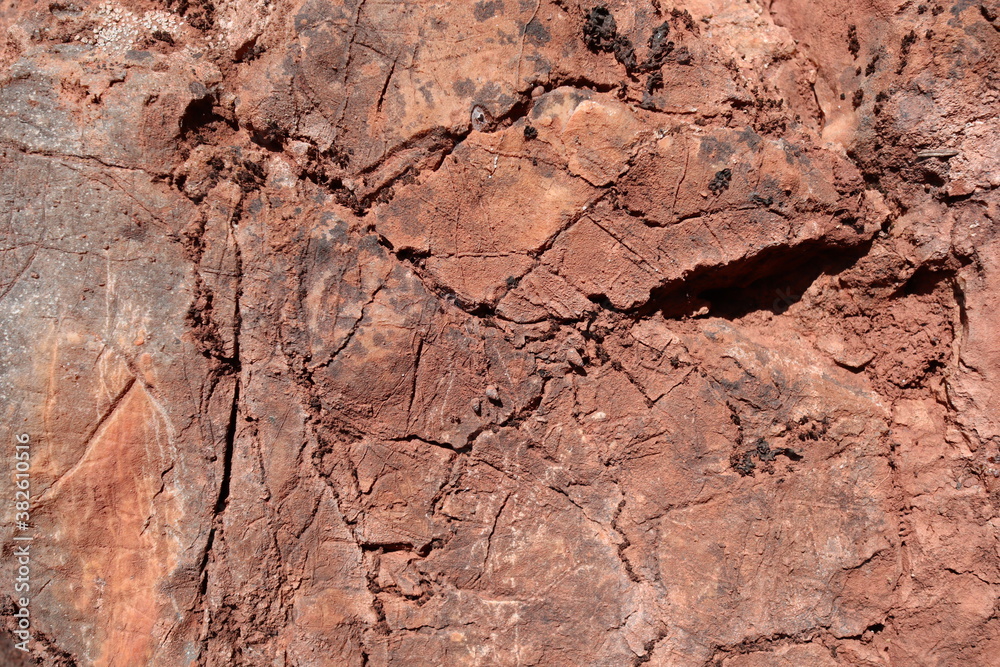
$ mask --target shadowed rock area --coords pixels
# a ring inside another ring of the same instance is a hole
[[[660,665],[686,667],[993,665],[1000,654],[1000,234],[1000,6],[995,1],[699,0],[487,0],[447,3],[356,0],[182,0],[30,3],[0,3],[0,431],[7,456],[0,493],[14,499],[14,436],[31,435],[31,642],[18,651],[14,502],[3,523],[3,664],[134,666]]]

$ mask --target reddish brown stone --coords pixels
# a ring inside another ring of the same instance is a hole
[[[997,20],[983,3],[623,2],[486,0],[448,5],[309,0],[141,3],[6,3],[0,7],[0,387],[9,467],[16,433],[31,436],[31,530],[5,523],[4,571],[15,573],[14,537],[31,533],[31,639],[22,653],[13,634],[0,643],[0,662],[55,665],[846,665],[992,665],[1000,648],[998,525],[1000,402],[998,219]],[[7,630],[15,630],[19,603],[11,575],[0,592]],[[2,498],[14,499],[13,474],[3,474]]]

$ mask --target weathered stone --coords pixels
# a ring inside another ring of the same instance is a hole
[[[6,3],[0,10],[0,382],[8,460],[0,495],[13,502],[16,434],[31,438],[30,527],[8,512],[3,568],[15,574],[17,537],[31,536],[29,652],[0,640],[0,663],[60,665],[842,665],[993,664],[1000,646],[997,494],[1000,490],[999,308],[997,75],[1000,24],[985,3],[785,2],[608,2],[486,0],[446,5],[307,0],[196,2],[150,4]],[[0,593],[9,631],[20,603],[11,576]]]

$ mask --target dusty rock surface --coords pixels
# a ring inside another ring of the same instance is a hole
[[[447,3],[356,0],[23,2],[0,3],[0,390],[5,453],[19,432],[32,436],[32,639],[26,656],[4,638],[0,659],[50,665],[645,665],[753,667],[768,665],[994,665],[1000,652],[1000,343],[1000,6],[991,1],[625,0],[487,0]],[[13,509],[4,524],[3,618],[15,628]],[[14,498],[13,475],[2,475],[3,498]]]

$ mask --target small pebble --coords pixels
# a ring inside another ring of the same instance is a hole
[[[577,350],[573,348],[568,348],[565,354],[567,362],[575,368],[582,369],[584,365],[583,359]]]

